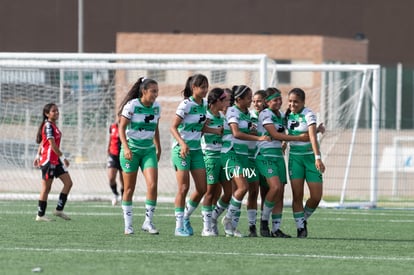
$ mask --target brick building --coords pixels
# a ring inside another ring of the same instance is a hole
[[[153,53],[178,54],[264,54],[277,63],[288,64],[310,64],[333,63],[367,63],[368,57],[368,40],[359,40],[318,36],[261,35],[243,34],[175,34],[149,33],[118,33],[116,43],[116,53]],[[284,72],[278,74],[278,86],[284,93],[294,86],[303,88],[307,90],[320,86],[321,74],[310,72]],[[225,86],[230,87],[236,84],[248,84],[249,72],[227,72],[218,85],[210,71],[208,77],[213,85]],[[163,87],[163,92],[172,96],[183,84],[185,79],[194,72],[189,71],[178,77],[158,76],[152,76],[162,84],[162,80],[168,78],[169,87]],[[313,105],[315,109],[319,109],[318,103],[320,94],[317,93],[309,99],[308,104]],[[144,72],[147,76],[151,77],[150,72]],[[177,86],[170,86],[173,82]]]

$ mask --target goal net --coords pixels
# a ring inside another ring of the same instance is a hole
[[[142,76],[154,79],[158,82],[160,91],[158,99],[162,109],[160,127],[162,154],[159,166],[159,197],[172,201],[177,189],[176,179],[170,156],[171,138],[169,128],[177,106],[182,99],[181,92],[188,77],[195,73],[205,74],[209,79],[210,87],[228,87],[241,84],[249,85],[254,91],[275,85],[282,90],[285,110],[287,106],[286,94],[292,87],[302,87],[306,93],[306,105],[318,114],[319,121],[324,123],[327,131],[319,136],[323,161],[328,168],[324,176],[324,203],[328,206],[343,206],[349,203],[375,206],[377,187],[377,139],[378,121],[376,103],[377,98],[378,66],[346,65],[277,64],[263,55],[195,55],[133,54],[11,54],[0,57],[0,191],[3,197],[36,198],[40,187],[40,171],[31,166],[36,150],[35,135],[42,119],[42,107],[51,101],[58,104],[60,111],[59,127],[63,133],[61,148],[71,161],[70,172],[74,185],[71,194],[72,198],[89,199],[110,199],[111,195],[106,172],[107,148],[109,136],[109,125],[113,122],[120,102],[134,82]],[[137,199],[145,197],[146,187],[141,172],[139,174],[135,195]],[[57,194],[61,187],[60,183],[54,183],[51,194]],[[291,200],[290,187],[286,187],[286,202]]]

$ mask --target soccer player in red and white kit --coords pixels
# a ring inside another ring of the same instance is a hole
[[[69,166],[69,162],[65,157],[63,153],[60,149],[60,145],[62,134],[56,125],[56,122],[59,117],[59,111],[57,105],[53,103],[47,103],[43,109],[43,120],[37,132],[36,141],[39,145],[39,151],[35,159],[33,164],[41,169],[42,173],[41,190],[38,205],[38,213],[36,217],[36,221],[44,221],[48,222],[53,220],[45,215],[47,204],[48,195],[54,178],[59,178],[63,183],[63,187],[60,194],[56,209],[54,210],[53,214],[66,220],[71,220],[63,211],[67,200],[67,198],[73,184],[70,176],[66,168]]]
[[[122,174],[122,170],[119,156],[120,152],[121,144],[119,137],[118,126],[118,121],[111,124],[109,128],[109,139],[107,151],[108,156],[107,163],[107,167],[108,171],[107,172],[109,181],[109,185],[115,197],[112,200],[112,205],[115,206],[119,200],[119,194],[117,188],[117,184],[116,177],[118,173],[121,187],[120,191],[122,196],[124,190],[124,186]]]

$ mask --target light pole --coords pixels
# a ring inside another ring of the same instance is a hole
[[[83,0],[78,0],[78,53],[82,53],[83,51]]]
[[[77,160],[81,162],[83,159],[83,102],[83,74],[82,70],[78,70],[78,107],[77,111],[78,117],[78,121],[77,125],[78,129],[77,133],[78,133],[77,139],[78,143],[77,145],[78,151],[76,156]],[[83,53],[83,0],[78,0],[78,53]]]

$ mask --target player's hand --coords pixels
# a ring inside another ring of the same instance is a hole
[[[260,136],[259,139],[259,141],[271,141],[271,137],[269,136]]]
[[[315,165],[318,171],[322,173],[326,172],[325,171],[325,166],[322,161],[321,159],[316,159],[315,161]]]
[[[130,160],[132,160],[132,154],[131,150],[127,147],[125,147],[124,150],[124,155],[125,159]]]
[[[37,157],[35,160],[34,158],[33,165],[34,167],[39,168],[40,166],[40,161]]]
[[[324,124],[322,123],[320,123],[317,128],[317,133],[319,133],[324,134],[326,129],[325,128]]]
[[[180,155],[182,158],[186,158],[189,152],[189,148],[187,144],[186,145],[185,143],[181,145],[180,148]]]
[[[309,135],[309,133],[307,132],[305,133],[303,133],[299,135],[300,141],[302,141],[306,142],[310,140]]]

